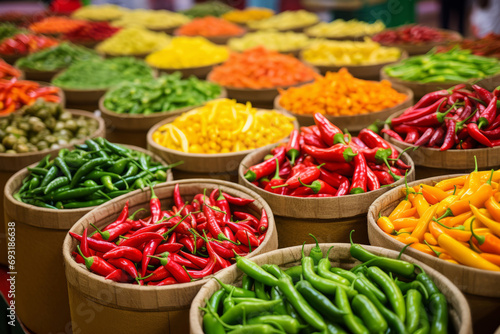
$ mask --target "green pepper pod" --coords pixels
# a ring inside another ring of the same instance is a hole
[[[130,160],[129,158],[123,158],[114,162],[113,166],[107,169],[107,173],[108,172],[116,174],[122,174]]]
[[[350,331],[355,334],[370,334],[370,332],[365,326],[362,320],[353,314],[346,292],[342,289],[338,289],[338,290],[335,296],[335,303],[338,308],[343,311],[347,313],[347,314],[343,316],[343,322]]]
[[[381,269],[377,267],[369,267],[367,270],[368,277],[376,283],[384,292],[387,297],[392,308],[395,313],[401,320],[404,323],[406,316],[406,309],[404,299],[401,291],[393,280]]]
[[[286,333],[295,334],[299,333],[301,327],[299,321],[290,316],[286,315],[265,315],[259,316],[248,320],[248,324],[277,324],[283,328]]]
[[[257,314],[267,311],[270,311],[280,302],[277,300],[273,301],[263,301],[260,303],[247,302],[243,302],[237,305],[230,309],[225,313],[221,316],[221,320],[229,325],[234,324],[240,323],[243,319],[244,314],[249,318]]]
[[[64,209],[69,209],[80,208],[98,206],[108,201],[107,199],[93,199],[95,200],[77,202],[75,201],[70,202],[65,204],[62,204]]]
[[[362,282],[365,285],[366,289],[370,290],[375,296],[378,299],[384,304],[388,303],[387,302],[387,298],[385,293],[383,292],[365,276],[362,272],[358,272],[356,275],[360,278],[354,285],[355,289],[359,286],[358,282]]]
[[[255,292],[243,289],[244,288],[235,287],[224,283],[219,280],[220,279],[215,278],[224,290],[225,288],[226,293],[232,293],[232,296],[237,297],[248,297],[255,298]]]
[[[327,319],[335,322],[339,322],[346,313],[340,310],[324,295],[313,287],[309,282],[305,280],[300,280],[295,286],[298,292],[305,298],[308,303]]]
[[[441,293],[434,293],[429,297],[428,306],[430,314],[432,315],[430,331],[431,334],[441,334],[448,333],[448,307],[446,297]]]
[[[352,303],[352,308],[355,314],[359,315],[371,333],[384,333],[388,329],[388,325],[385,319],[380,313],[374,304],[364,295],[358,294],[353,298]]]
[[[47,174],[46,174],[41,182],[40,187],[46,187],[50,182],[56,178],[59,171],[57,167],[56,166],[52,166],[47,172]]]
[[[71,181],[72,177],[71,172],[69,169],[69,168],[65,162],[61,157],[56,157],[54,160],[55,165],[57,166],[64,175],[65,176]]]
[[[275,329],[273,326],[266,324],[254,324],[250,325],[242,326],[228,332],[228,334],[281,334],[284,333],[280,330]]]
[[[245,274],[242,278],[242,289],[249,290],[251,291],[253,286],[254,282],[252,278]]]
[[[62,187],[57,192],[46,195],[43,199],[46,200],[58,201],[59,200],[68,200],[81,198],[92,194],[103,188],[103,186],[99,186],[95,187],[90,187],[76,188],[68,190],[62,191]]]
[[[254,283],[254,290],[257,298],[264,300],[270,300],[269,294],[265,291],[265,287],[263,283],[259,281],[255,280]]]
[[[410,334],[411,333],[415,332],[418,327],[420,320],[420,308],[422,305],[422,296],[418,290],[414,289],[409,289],[406,294],[406,328]]]
[[[314,240],[316,244],[310,251],[309,255],[313,260],[316,266],[323,257],[323,253],[320,247],[317,239],[313,234],[309,233],[309,237],[310,235]]]
[[[418,329],[413,333],[416,334],[428,334],[430,331],[430,325],[427,313],[423,305],[420,305],[419,312],[419,320]]]
[[[244,257],[240,256],[236,256],[236,264],[238,269],[239,269],[247,275],[251,277],[255,280],[260,282],[268,286],[274,287],[278,285],[278,280],[259,266],[252,261]]]
[[[91,151],[95,151],[96,156],[101,157],[99,158],[109,159],[109,155],[105,152],[101,146],[93,140],[92,139],[88,139],[86,140],[85,141],[86,145],[89,147]]]
[[[101,166],[110,162],[112,162],[111,160],[104,158],[98,158],[87,162],[80,167],[74,175],[70,185],[72,186],[70,187],[75,187],[81,179],[95,169],[96,167]]]
[[[331,264],[329,258],[329,253],[332,248],[330,248],[327,253],[326,257],[323,258],[319,260],[317,270],[319,276],[344,285],[348,288],[351,282],[347,279],[334,273],[330,271],[331,268]]]
[[[57,178],[56,178],[49,183],[44,190],[44,194],[47,194],[63,186],[69,185],[70,181],[69,180],[66,176],[61,176]]]
[[[422,272],[423,273],[418,274],[416,278],[417,281],[421,282],[427,291],[428,295],[431,296],[436,293],[440,293],[439,289],[437,287],[433,281],[427,274]]]

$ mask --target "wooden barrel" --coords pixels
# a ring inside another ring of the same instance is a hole
[[[70,312],[68,306],[68,294],[64,272],[61,247],[68,231],[78,219],[93,209],[94,207],[86,208],[59,210],[47,209],[20,202],[13,198],[12,194],[20,188],[22,180],[30,173],[24,168],[8,179],[4,192],[5,222],[15,222],[15,256],[15,271],[19,273],[16,277],[16,313],[26,326],[35,333],[66,332],[67,328],[71,328]],[[129,148],[152,155],[154,160],[164,162],[158,156],[138,147],[128,146]],[[167,170],[167,182],[173,179],[171,172]],[[119,198],[125,198],[129,195],[124,195]]]
[[[5,232],[6,231],[5,226],[8,222],[4,217],[4,201],[3,190],[9,178],[15,173],[23,168],[40,160],[49,153],[53,157],[55,157],[60,149],[72,147],[74,145],[62,145],[59,149],[49,150],[38,152],[15,154],[0,153],[0,190],[2,190],[0,194],[0,264],[7,265],[7,246]],[[88,112],[79,110],[65,109],[75,116],[83,116],[94,119],[99,122],[99,128],[89,137],[104,137],[106,133],[104,121],[100,118],[95,117],[94,115]],[[83,143],[86,139],[78,140],[78,144]]]
[[[450,321],[449,326],[449,333],[472,334],[472,325],[470,313],[470,309],[464,296],[449,280],[431,267],[424,264],[404,254],[401,259],[420,265],[433,280],[442,293],[446,296],[448,303],[449,317]],[[270,264],[276,264],[283,268],[288,268],[296,265],[300,265],[302,245],[288,248],[276,250],[256,257],[252,259],[257,265]],[[205,301],[216,291],[221,288],[215,280],[210,280],[199,292],[194,299],[190,311],[190,334],[203,334],[202,313],[199,308],[206,305]],[[352,257],[349,252],[350,244],[340,243],[327,243],[319,245],[325,255],[331,246],[335,246],[329,256],[332,266],[339,267],[346,269],[350,269],[361,262]],[[223,283],[241,285],[240,283],[242,272],[235,267],[227,271],[219,278]],[[379,247],[367,246],[364,248],[377,255],[392,258],[397,258],[399,254],[397,252]],[[314,245],[306,245],[305,250],[307,254]]]
[[[361,194],[327,198],[308,198],[287,196],[270,193],[254,185],[243,177],[249,167],[261,162],[266,155],[270,153],[271,147],[266,147],[257,150],[244,158],[241,162],[238,173],[239,177],[239,183],[255,192],[265,199],[273,211],[279,236],[279,248],[301,245],[305,240],[309,240],[308,233],[314,233],[320,242],[348,242],[350,230],[356,229],[358,242],[367,242],[368,238],[366,226],[366,214],[371,203],[377,198],[390,189],[387,187]],[[412,167],[406,176],[409,181],[414,180],[415,169],[412,161],[407,154],[403,153],[402,160]],[[394,183],[394,187],[405,183],[403,178]]]
[[[104,100],[106,96],[102,96],[99,101],[99,107],[102,117],[105,121],[107,126],[107,139],[113,142],[117,142],[147,148],[147,133],[149,129],[157,123],[168,117],[178,116],[179,115],[190,110],[202,106],[200,105],[187,107],[175,110],[164,112],[159,112],[146,115],[142,114],[135,114],[117,113],[108,109],[104,105]],[[216,98],[225,98],[227,95],[223,87],[221,89],[221,94]]]
[[[500,167],[500,146],[496,147],[486,148],[462,149],[464,150],[452,149],[442,151],[438,148],[419,147],[415,150],[409,149],[408,152],[417,168],[416,178],[419,179],[442,175],[451,171],[458,173],[468,173],[475,169],[475,161],[474,157],[476,157],[479,169],[496,168]],[[384,138],[399,148],[404,149],[411,147],[415,148],[417,146],[402,142],[384,134]],[[390,116],[388,121],[402,114],[404,109]],[[389,128],[387,124],[384,127]]]
[[[393,64],[399,61],[408,57],[408,55],[405,51],[401,51],[401,55],[399,59],[392,61],[375,64],[359,65],[346,65],[342,66],[332,65],[321,65],[308,62],[303,58],[303,54],[305,50],[300,53],[299,59],[310,66],[314,66],[319,70],[322,75],[324,75],[328,72],[338,72],[341,68],[345,68],[356,78],[368,80],[380,80],[380,72],[381,68],[387,65]]]
[[[210,178],[224,180],[234,182],[238,181],[237,171],[238,167],[245,156],[254,150],[248,150],[230,153],[208,154],[185,153],[177,150],[167,148],[156,143],[153,139],[153,133],[162,126],[166,124],[171,123],[178,117],[176,115],[156,124],[150,129],[147,135],[148,150],[162,157],[165,161],[174,162],[183,160],[184,164],[175,167],[173,171],[176,179],[191,178]],[[298,124],[294,119],[294,128],[298,130]],[[289,116],[287,112],[277,111]],[[272,144],[267,146],[269,148],[276,144]]]
[[[435,269],[445,276],[463,292],[464,292],[471,305],[473,312],[473,317],[475,324],[476,332],[481,333],[492,332],[492,328],[498,325],[498,316],[500,309],[500,291],[497,286],[500,281],[500,273],[491,271],[482,270],[462,265],[454,264],[429,255],[410,247],[405,252],[405,253]],[[368,213],[368,234],[371,245],[380,246],[399,251],[406,245],[386,235],[377,225],[378,214],[387,215],[392,211],[403,198],[401,190],[402,187],[397,187],[378,198],[370,207]],[[426,184],[431,185],[441,180],[462,175],[460,174],[449,175],[429,178],[409,183],[410,187],[421,184]]]
[[[400,93],[407,95],[407,99],[395,106],[378,111],[355,115],[343,116],[339,116],[325,115],[326,118],[341,129],[347,129],[351,132],[358,132],[365,128],[376,121],[379,120],[385,121],[386,118],[395,113],[400,111],[404,111],[414,103],[412,90],[401,85],[393,84],[390,86]],[[294,116],[298,121],[301,126],[306,126],[315,125],[313,114],[298,114],[286,109],[281,106],[280,101],[281,95],[277,95],[274,101],[274,108],[280,110],[286,111]]]
[[[68,234],[62,247],[70,300],[71,317],[73,324],[73,332],[78,330],[84,333],[109,333],[134,334],[138,332],[152,334],[176,333],[183,334],[189,332],[189,308],[193,299],[198,291],[210,278],[205,278],[194,282],[157,287],[153,286],[142,286],[112,282],[90,272],[82,265],[76,263],[70,253],[76,249],[77,243]],[[260,246],[247,256],[252,257],[276,249],[278,244],[277,235],[271,209],[263,199],[253,192],[239,185],[217,180],[201,179],[164,183],[155,187],[155,192],[165,207],[173,205],[172,195],[175,184],[179,183],[181,195],[189,199],[206,188],[210,191],[217,188],[232,195],[247,198],[252,198],[256,201],[243,209],[258,216],[264,208],[269,216],[269,228],[265,239]],[[143,207],[149,207],[150,191],[142,192],[138,190],[126,197],[113,200],[85,215],[70,230],[81,235],[84,229],[92,222],[101,228],[114,221],[128,199],[131,212]],[[220,271],[214,275],[218,278],[235,265]],[[91,312],[92,316],[82,311],[82,309]]]

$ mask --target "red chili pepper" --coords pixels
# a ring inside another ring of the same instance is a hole
[[[405,142],[409,144],[414,144],[419,138],[419,134],[418,130],[414,129],[410,129],[412,130],[408,130],[407,134],[404,141]]]
[[[137,248],[145,243],[150,241],[153,240],[164,240],[163,236],[156,233],[150,232],[146,232],[141,234],[132,236],[128,239],[122,240],[119,245],[121,246],[125,246]]]
[[[489,139],[491,140],[500,139],[500,127],[498,127],[492,130],[484,131],[481,130],[481,133]]]
[[[486,127],[494,121],[495,117],[497,114],[497,102],[498,100],[496,96],[491,99],[491,101],[487,107],[479,116],[480,116],[478,120],[478,128],[480,129],[484,127]]]
[[[369,148],[360,138],[355,136],[356,137],[352,137],[351,140],[352,143],[361,148]]]
[[[466,139],[462,141],[462,140],[456,145],[456,149],[473,149],[476,145],[476,141],[471,137],[467,137]]]
[[[215,267],[216,261],[214,260],[210,260],[206,266],[201,270],[187,270],[188,274],[194,279],[198,279],[203,278],[213,273]]]
[[[312,127],[307,127],[304,126],[300,127],[300,130],[302,135],[309,134],[314,134],[314,131],[310,128]]]
[[[117,247],[119,247],[113,243],[112,243],[105,241],[96,240],[89,237],[87,237],[87,240],[89,248],[93,250],[105,253]],[[82,236],[79,235],[73,232],[69,232],[69,233],[72,237],[78,241],[82,242]]]
[[[180,251],[180,254],[195,265],[200,268],[204,268],[208,263],[209,262],[209,258],[206,258],[198,256],[182,251]]]
[[[248,231],[240,230],[236,233],[236,238],[243,244],[247,246],[256,247],[260,246],[257,237]]]
[[[179,239],[179,243],[180,243],[186,247],[191,253],[195,253],[195,245],[194,240],[187,236],[185,236]]]
[[[266,191],[273,193],[282,195],[286,193],[286,191],[287,191],[285,187],[279,187],[285,184],[285,180],[281,178],[279,174],[280,170],[279,168],[279,164],[277,161],[276,166],[276,171],[274,176],[267,185],[263,187]],[[272,188],[274,187],[278,187],[280,188]]]
[[[148,265],[151,259],[149,256],[155,254],[157,248],[161,242],[162,240],[155,239],[147,242],[145,247],[142,253],[141,270],[141,277],[145,276]]]
[[[181,265],[176,262],[172,260],[171,254],[166,258],[162,258],[151,256],[152,257],[157,259],[160,260],[161,265],[165,267],[179,283],[186,283],[191,281],[191,279],[185,270]]]
[[[227,238],[223,233],[216,218],[212,208],[211,207],[208,200],[208,197],[204,196],[203,207],[203,212],[205,215],[207,219],[207,226],[210,233],[216,238],[220,240],[223,240]]]
[[[305,197],[312,198],[323,198],[332,197],[336,197],[336,195],[328,194],[324,193],[321,193],[317,194],[312,194]]]
[[[289,195],[295,197],[305,197],[309,195],[313,194],[313,190],[311,188],[303,186],[300,186],[292,191]]]
[[[302,134],[302,137],[304,141],[304,144],[317,147],[323,148],[327,148],[327,144],[326,146],[321,138],[312,133],[311,134],[307,133],[309,134]]]
[[[309,185],[303,184],[299,178],[299,182],[305,187],[310,188],[313,192],[315,194],[323,193],[334,195],[336,194],[337,190],[322,180],[318,179],[314,181]]]
[[[324,160],[330,162],[350,162],[356,155],[350,147],[346,145],[342,144],[337,144],[326,149],[305,145],[302,148],[305,153],[310,155],[317,159]]]
[[[139,280],[139,276],[136,268],[133,262],[127,259],[123,258],[112,258],[114,259],[109,259],[108,262],[112,265],[124,271],[132,277],[142,286],[142,282]]]
[[[111,273],[104,278],[107,279],[117,282],[122,283],[126,283],[131,281],[131,277],[124,272],[124,271],[120,269],[117,269]]]
[[[205,244],[206,243],[208,242],[216,253],[220,256],[226,259],[231,259],[233,256],[234,258],[234,254],[231,250],[224,247],[218,243],[214,241],[212,241],[206,240]]]
[[[260,235],[266,232],[268,228],[268,218],[266,210],[263,208],[261,212],[261,217],[257,229]]]
[[[176,184],[174,188],[173,195],[174,201],[174,205],[180,208],[184,206],[185,203],[184,202],[182,198],[180,193],[180,189],[179,184]]]
[[[256,200],[252,199],[244,198],[234,197],[224,192],[221,194],[223,194],[227,201],[231,204],[238,206],[245,206],[254,202]]]
[[[339,187],[338,186],[337,191],[335,195],[336,197],[341,196],[347,195],[349,191],[350,187],[350,183],[348,179],[345,180],[345,181],[341,183]]]
[[[230,228],[231,227],[225,226],[223,228],[223,233],[233,242],[237,242],[236,238],[235,238],[234,234]]]
[[[299,132],[300,131],[295,129],[291,132],[289,140],[286,147],[286,154],[291,160],[291,164],[293,165],[295,164],[295,160],[300,154],[300,139],[301,137]]]
[[[102,276],[106,276],[113,272],[113,271],[117,269],[111,265],[103,259],[97,256],[95,256],[87,257],[83,255],[79,246],[77,246],[78,251],[80,255],[81,255],[85,262],[87,269],[93,272]]]
[[[430,128],[427,129],[422,135],[415,143],[416,146],[423,146],[427,144],[428,143],[435,132],[435,129],[430,127]]]
[[[287,184],[289,189],[293,189],[297,188],[301,186],[301,182],[307,184],[311,183],[319,178],[321,173],[320,172],[320,166],[316,166],[318,167],[307,167],[295,175],[286,180],[286,184]]]
[[[394,183],[394,179],[393,178],[388,172],[384,171],[372,170],[373,172],[377,177],[381,185],[386,185]]]
[[[108,231],[106,230],[112,229],[120,225],[126,221],[128,217],[129,213],[129,201],[127,201],[120,214],[116,220],[115,221],[104,228],[103,231]],[[138,211],[142,211],[142,209],[137,211],[132,215],[134,216]],[[129,219],[133,220],[133,217]]]
[[[472,85],[473,90],[475,91],[479,98],[487,104],[490,104],[491,101],[494,96],[493,93],[489,92],[489,91],[477,85]]]
[[[422,127],[437,126],[443,123],[445,119],[446,116],[452,111],[454,107],[452,106],[447,110],[443,112],[439,112],[432,113],[411,121],[405,122],[405,125],[412,126],[420,126]]]
[[[156,250],[157,253],[162,253],[166,252],[175,253],[179,251],[183,246],[182,244],[178,243],[165,243],[160,245],[159,245]]]
[[[256,229],[259,224],[259,220],[253,215],[249,213],[239,211],[235,211],[234,213],[233,211],[233,215],[236,219],[241,220],[247,221]]]
[[[486,146],[489,147],[493,147],[493,145],[491,141],[484,135],[483,135],[479,129],[477,124],[473,123],[468,123],[467,126],[468,132],[471,137],[481,144]]]
[[[436,101],[431,105],[421,108],[410,108],[412,109],[410,113],[406,113],[398,117],[393,118],[390,123],[393,128],[398,125],[404,124],[404,123],[418,119],[429,114],[441,111],[445,107],[447,98],[446,97],[442,97]]]
[[[270,159],[258,164],[253,166],[246,172],[244,177],[249,181],[252,182],[261,178],[262,177],[269,175],[276,169],[276,158],[279,164],[283,163],[285,156],[285,147],[279,147],[279,149],[275,155],[274,154],[274,159]]]
[[[333,146],[334,142],[334,138],[335,134],[343,132],[337,127],[330,122],[326,117],[319,113],[315,113],[314,116],[314,120],[317,127],[320,133],[320,135],[323,140],[327,146]]]
[[[369,191],[371,191],[376,190],[380,188],[380,183],[377,177],[373,171],[368,165],[367,167],[367,187]]]
[[[397,133],[394,131],[390,129],[383,129],[379,132],[384,133],[393,138],[397,140],[402,142],[404,141],[402,137]]]
[[[103,255],[103,259],[107,260],[109,259],[124,258],[128,259],[133,262],[140,262],[142,259],[142,254],[138,249],[130,247],[122,246],[118,246],[118,247],[111,250],[107,252]]]
[[[307,167],[317,167],[318,165],[313,157],[309,155],[307,155],[303,160],[302,164],[306,166]]]
[[[87,257],[91,256],[90,249],[89,249],[87,237],[88,233],[88,228],[85,228],[81,239],[81,248],[83,255]]]
[[[161,212],[161,204],[159,199],[156,195],[152,186],[150,186],[151,192],[150,207],[150,211],[152,219],[152,223],[156,223],[160,220]]]
[[[76,251],[75,253],[73,250],[72,255],[75,259],[76,262],[80,264],[85,264],[85,261],[82,256],[80,256]]]
[[[150,275],[144,279],[144,282],[159,281],[169,277],[172,277],[172,275],[164,266],[160,266],[154,270],[151,275]]]
[[[214,271],[218,271],[218,267],[222,268],[226,268],[230,266],[232,264],[231,263],[217,254],[212,247],[210,243],[206,243],[207,252],[208,252],[210,259],[215,260],[216,264],[216,269],[214,269]]]
[[[219,195],[217,198],[215,202],[216,206],[220,208],[223,212],[226,212],[223,215],[223,223],[230,221],[231,214],[231,210],[228,202],[220,190],[217,191],[219,191]]]
[[[318,163],[320,163],[323,167],[320,169],[325,169],[331,172],[335,172],[342,175],[347,176],[352,176],[354,171],[354,170],[353,166],[349,163],[343,162],[327,162],[324,160],[318,159]]]
[[[126,222],[123,223],[113,228],[106,231],[102,231],[93,224],[89,224],[95,228],[98,233],[99,234],[94,234],[92,238],[99,240],[113,241],[119,237],[119,236],[124,234],[131,230],[132,226]]]
[[[354,159],[355,170],[353,175],[352,180],[350,191],[351,194],[357,194],[366,192],[367,188],[367,163],[363,155],[364,154],[358,154]]]
[[[251,226],[247,224],[243,223],[238,223],[230,222],[226,224],[228,225],[234,233],[237,233],[240,229],[246,230],[252,233],[257,233],[257,230]]]
[[[440,128],[437,128],[432,136],[429,141],[427,146],[430,147],[438,146],[442,144],[444,138],[445,130],[443,127],[438,127]]]

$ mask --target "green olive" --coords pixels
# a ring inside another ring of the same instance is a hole
[[[15,150],[11,149],[8,150],[7,149],[5,153],[12,154],[16,154],[17,152]]]
[[[23,143],[16,143],[18,144],[14,145],[14,149],[18,152],[16,153],[25,153],[29,152],[29,149],[27,145]]]
[[[51,145],[50,148],[51,149],[59,149],[60,147],[61,146],[56,143],[55,143]]]
[[[62,121],[58,121],[55,126],[53,130],[55,132],[59,131],[65,128],[65,123]]]
[[[53,144],[57,142],[57,138],[53,135],[48,135],[50,136],[46,136],[45,139],[49,144]]]
[[[62,113],[59,118],[61,121],[65,121],[69,120],[73,118],[73,115],[69,112],[66,111]]]
[[[69,142],[65,139],[60,138],[57,143],[60,145],[67,145],[68,143]]]
[[[42,130],[46,129],[46,127],[44,123],[40,122],[33,124],[32,127],[32,131],[33,131],[37,133],[41,132]]]
[[[45,123],[46,127],[52,130],[54,129],[57,123],[57,120],[54,118],[50,118],[45,121]]]
[[[32,125],[33,124],[35,124],[41,122],[43,121],[39,118],[34,116],[32,116],[28,118],[28,123]]]
[[[37,146],[34,145],[30,143],[26,144],[28,147],[29,148],[29,152],[37,152],[38,150]]]
[[[57,135],[61,137],[65,137],[70,138],[72,137],[72,132],[70,130],[66,129],[61,129],[63,130],[58,131]]]
[[[47,142],[45,141],[39,141],[36,145],[36,146],[40,151],[43,150],[48,149],[49,146]]]
[[[18,135],[22,136],[26,135],[26,132],[21,129],[17,128],[13,126],[9,126],[6,128],[6,132],[9,133],[16,135]]]
[[[27,137],[23,136],[21,136],[20,138],[19,136],[17,143],[27,144],[28,142],[28,141]]]
[[[78,127],[80,128],[85,127],[88,125],[88,124],[84,117],[80,117],[76,122]]]
[[[37,114],[35,115],[43,120],[49,117],[50,115],[49,111],[46,109],[41,109],[36,113]]]
[[[23,122],[18,124],[19,129],[20,129],[26,132],[30,130],[30,124],[26,122]]]
[[[17,140],[17,139],[14,135],[10,134],[3,138],[2,143],[5,147],[10,149],[11,148],[16,144]]]
[[[0,129],[0,140],[2,140],[7,134],[4,129]]]
[[[0,153],[4,153],[6,150],[5,146],[2,144],[0,144]]]
[[[34,135],[36,136],[32,136],[29,141],[32,144],[37,144],[39,142],[40,138],[38,135]]]
[[[66,129],[73,132],[77,131],[78,127],[78,126],[75,120],[72,119],[67,121],[66,120],[65,125]]]

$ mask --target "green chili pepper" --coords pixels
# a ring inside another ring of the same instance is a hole
[[[130,158],[122,158],[122,159],[115,161],[111,167],[107,169],[107,173],[108,172],[116,174],[122,174],[125,169],[127,165],[130,161]]]
[[[279,279],[280,278],[284,276],[288,276],[280,267],[274,264],[264,264],[260,267],[266,271],[274,276]]]
[[[327,319],[336,322],[340,321],[346,313],[340,310],[324,295],[313,287],[309,282],[305,280],[300,280],[295,286],[298,292],[305,298],[308,303]]]
[[[342,327],[337,324],[329,322],[327,322],[327,326],[328,334],[347,334],[347,333]]]
[[[133,176],[137,174],[138,172],[138,166],[135,164],[130,162],[126,165],[128,166],[127,172],[122,176],[125,178]]]
[[[294,283],[300,280],[300,278],[302,274],[302,267],[301,265],[297,265],[289,268],[286,271],[285,269],[285,273],[291,277]]]
[[[313,234],[309,233],[309,237],[310,236],[315,240],[316,246],[310,250],[309,257],[311,257],[313,260],[315,265],[318,265],[319,261],[323,258],[323,252],[322,252],[317,239]]]
[[[102,186],[99,186],[95,187],[90,187],[76,188],[64,191],[60,190],[54,193],[49,194],[44,197],[44,200],[53,200],[51,201],[65,200],[76,199],[84,197],[92,194],[97,191],[102,189],[104,187]]]
[[[357,315],[361,318],[371,333],[384,333],[388,329],[388,325],[386,321],[375,306],[366,296],[359,294],[353,298],[352,303],[352,308]]]
[[[234,290],[233,288],[230,293],[223,299],[223,314],[225,313],[232,308],[235,307],[236,304],[232,297]]]
[[[48,170],[43,168],[35,167],[28,167],[27,169],[33,174],[37,175],[44,176],[48,173]]]
[[[96,200],[77,202],[70,202],[62,205],[66,209],[89,207],[98,206],[108,201],[107,199],[94,199]]]
[[[356,274],[358,278],[356,282],[354,284],[354,288],[358,290],[358,287],[366,292],[366,288],[367,289],[372,293],[373,293],[376,298],[382,302],[380,303],[386,304],[387,302],[387,298],[385,293],[383,292],[375,285],[361,272],[360,272]],[[361,285],[365,285],[362,288]]]
[[[367,273],[370,279],[376,283],[384,292],[387,297],[392,308],[398,317],[404,322],[406,317],[406,309],[404,299],[401,291],[393,280],[383,271],[377,267],[370,267],[367,269]]]
[[[422,283],[427,291],[428,295],[428,296],[432,296],[433,294],[440,293],[439,289],[437,287],[433,281],[427,274],[422,272],[417,275],[416,280]]]
[[[407,290],[406,299],[406,327],[409,333],[415,332],[418,327],[420,320],[420,308],[422,305],[422,296],[419,291],[414,289]]]
[[[245,274],[242,278],[242,288],[246,290],[252,290],[252,289],[254,282],[252,278]]]
[[[70,152],[68,148],[65,148],[61,149],[58,153],[58,157],[60,158],[64,158],[67,154],[71,153]]]
[[[271,296],[270,300],[277,300],[281,302],[279,303],[275,306],[274,311],[276,314],[287,315],[288,313],[286,309],[286,308],[282,294],[277,287],[272,287],[271,290]]]
[[[64,175],[65,176],[71,181],[72,178],[71,173],[71,172],[68,167],[64,161],[61,157],[56,157],[54,160],[55,165],[57,166]]]
[[[272,326],[267,324],[253,324],[251,325],[241,326],[241,327],[234,329],[227,333],[230,334],[281,334],[284,332],[276,329]]]
[[[431,324],[430,331],[431,334],[441,334],[448,333],[448,307],[446,297],[441,293],[434,293],[429,297],[428,306],[430,314],[432,314]]]
[[[27,202],[25,203],[33,205],[40,207],[49,209],[53,209],[58,210],[58,208],[56,207],[39,200],[35,199],[29,199],[31,200],[26,200],[23,202]]]
[[[277,324],[283,328],[286,333],[295,334],[299,332],[300,328],[300,324],[297,320],[290,316],[286,315],[264,315],[253,318],[248,321],[248,324]]]
[[[86,187],[95,187],[99,185],[93,180],[86,180],[83,182],[83,186]]]
[[[370,334],[370,332],[365,326],[362,320],[353,314],[346,292],[342,289],[338,289],[338,290],[335,296],[335,303],[338,308],[343,311],[347,313],[347,314],[343,316],[343,321],[345,325],[352,333],[357,334]]]
[[[107,175],[101,177],[101,182],[105,187],[106,188],[111,191],[114,190],[114,187],[111,176]]]
[[[92,139],[88,139],[86,140],[85,141],[86,145],[88,146],[90,150],[95,151],[95,155],[101,158],[109,159],[110,158],[108,154],[103,150],[104,148],[93,140]]]
[[[224,290],[225,288],[226,293],[233,293],[232,296],[237,297],[250,297],[254,298],[255,296],[255,292],[236,287],[223,283],[219,280],[220,279],[215,278]]]
[[[331,272],[340,276],[344,278],[350,282],[351,284],[356,278],[356,274],[347,270],[337,267],[334,267],[330,268],[330,270]]]
[[[268,286],[274,287],[278,285],[278,280],[252,261],[244,257],[235,255],[236,263],[236,267],[247,275],[251,277],[255,280],[260,282]]]
[[[317,269],[318,275],[322,277],[346,286],[346,288],[348,288],[351,282],[345,278],[334,273],[330,271],[331,268],[331,264],[329,259],[329,255],[330,251],[333,247],[332,245],[328,251],[325,257],[319,260]]]
[[[44,194],[47,194],[63,186],[69,185],[70,182],[68,178],[69,177],[63,176],[56,178],[49,183],[45,188],[44,190]]]
[[[255,280],[254,283],[254,290],[257,298],[264,300],[270,300],[269,294],[265,291],[265,287],[263,283],[257,280]]]
[[[415,280],[410,282],[404,282],[397,280],[396,279],[396,283],[400,289],[403,294],[405,294],[408,290],[413,289],[414,289],[418,290],[424,299],[427,300],[429,296],[427,290],[423,284],[419,281]]]
[[[87,162],[80,167],[74,175],[74,176],[71,182],[71,187],[75,187],[77,185],[81,178],[82,178],[88,174],[97,167],[112,162],[111,160],[104,158],[98,158]]]
[[[49,161],[51,157],[50,153],[49,155],[48,153],[37,165],[35,168],[45,168]]]
[[[52,166],[48,171],[41,182],[40,186],[42,187],[46,187],[53,179],[55,179],[59,171],[57,167],[56,166]]]
[[[211,306],[213,310],[217,313],[221,302],[225,294],[225,290],[222,288],[213,293],[209,300],[207,304]]]
[[[28,189],[31,190],[36,189],[40,184],[40,178],[39,178],[35,175],[31,180],[29,183],[29,185]]]
[[[205,333],[210,334],[222,334],[226,333],[225,328],[219,320],[216,314],[216,308],[211,304],[217,304],[216,307],[220,302],[220,298],[218,294],[217,297],[218,301],[213,301],[212,299],[216,293],[214,294],[207,303],[207,308],[203,317],[203,328]],[[223,291],[222,295],[225,293]]]
[[[280,301],[276,300],[274,301],[262,301],[261,303],[247,302],[243,302],[233,307],[223,314],[220,319],[225,323],[230,325],[239,323],[243,318],[243,313],[245,313],[247,317],[252,317],[252,315],[258,314],[263,312],[272,310]]]
[[[423,305],[420,305],[419,312],[419,320],[418,329],[413,333],[416,334],[426,334],[430,332],[430,325],[427,313]]]
[[[130,157],[130,153],[131,153],[130,149],[126,148],[116,144],[110,143],[108,140],[104,139],[103,138],[103,142],[104,146],[105,146],[113,152],[120,156],[126,157]]]

